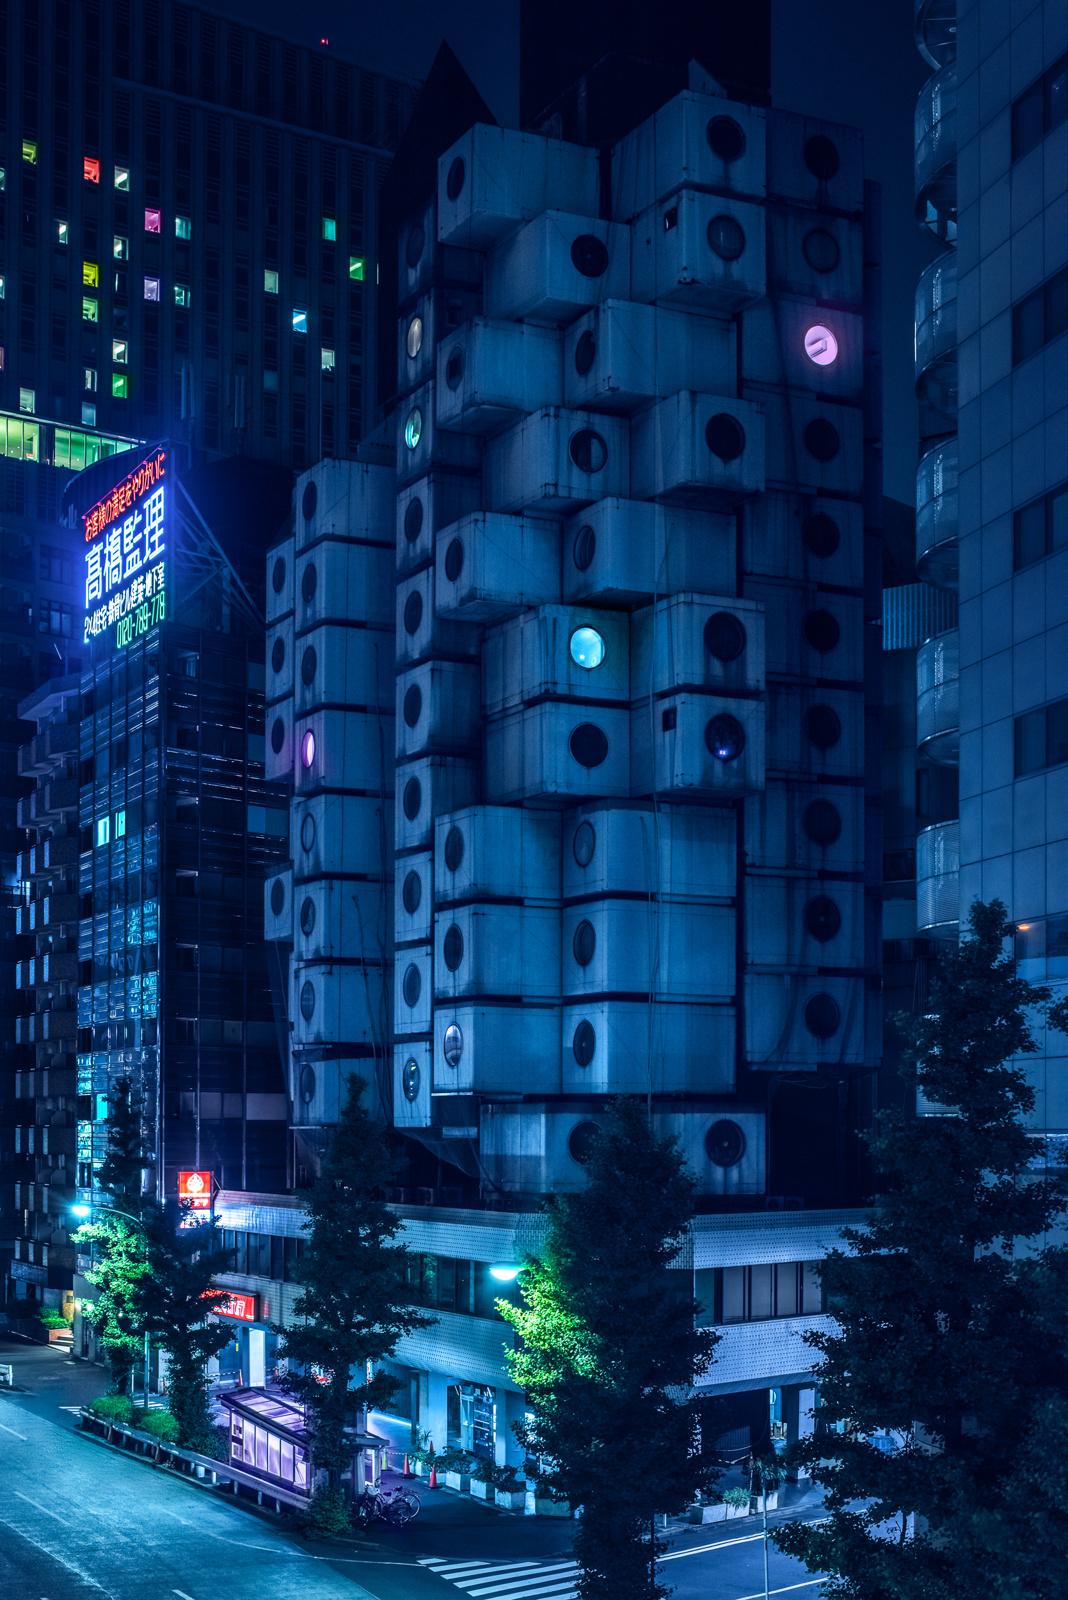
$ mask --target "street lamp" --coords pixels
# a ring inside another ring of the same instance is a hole
[[[131,1213],[120,1208],[96,1202],[95,1209],[115,1215],[133,1223],[140,1233],[144,1247],[146,1264],[148,1260],[148,1246],[147,1233],[142,1219]],[[146,1411],[149,1407],[149,1382],[150,1348],[149,1335],[146,1327],[144,1335],[143,1374],[143,1407]],[[70,1211],[73,1216],[81,1220],[91,1220],[94,1213],[94,1205],[82,1202],[70,1204]]]

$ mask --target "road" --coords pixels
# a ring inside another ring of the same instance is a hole
[[[3,1343],[0,1360],[13,1362],[18,1392],[0,1394],[0,1595],[5,1600],[574,1600],[576,1572],[570,1558],[571,1527],[566,1521],[525,1519],[501,1514],[469,1500],[424,1491],[424,1514],[407,1530],[376,1529],[376,1540],[334,1545],[311,1544],[186,1481],[111,1450],[76,1430],[75,1408],[104,1388],[101,1370],[80,1366],[58,1349]],[[694,1529],[673,1538],[661,1570],[680,1600],[763,1600],[761,1541],[753,1519],[730,1529]],[[802,1567],[773,1549],[770,1558],[770,1593],[786,1600],[817,1600],[821,1586]]]

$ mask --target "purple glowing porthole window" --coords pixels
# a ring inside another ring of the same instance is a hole
[[[817,324],[807,328],[804,337],[804,347],[807,357],[818,366],[828,366],[834,363],[838,355],[838,341],[833,332],[825,326]]]
[[[316,741],[314,731],[308,728],[302,736],[300,749],[302,764],[306,770],[312,767],[315,758],[316,748]]]

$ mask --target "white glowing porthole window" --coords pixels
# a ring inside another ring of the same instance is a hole
[[[313,765],[316,751],[316,741],[314,731],[308,728],[303,735],[301,742],[301,758],[303,766],[307,769]]]
[[[570,655],[576,665],[586,670],[591,670],[597,667],[603,662],[605,655],[605,642],[603,636],[591,626],[585,625],[574,630],[570,638]]]
[[[419,355],[423,341],[423,321],[420,315],[414,315],[408,325],[406,339],[407,356],[413,360]]]
[[[804,334],[804,347],[807,357],[817,366],[828,366],[836,360],[838,355],[838,340],[830,329],[822,325],[812,325]]]

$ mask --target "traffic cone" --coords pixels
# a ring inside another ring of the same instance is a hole
[[[403,1462],[402,1476],[407,1479],[412,1475],[410,1470],[409,1457],[407,1452],[405,1452]]]
[[[437,1476],[436,1465],[432,1457],[428,1482],[428,1488],[432,1490],[437,1488]]]

